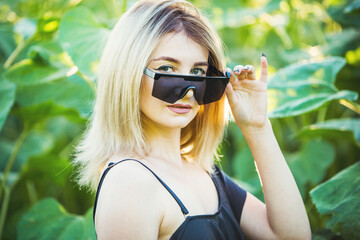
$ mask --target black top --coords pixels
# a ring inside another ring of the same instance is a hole
[[[97,191],[94,205],[93,218],[95,219],[96,206],[101,186],[106,175],[110,169],[121,162],[130,160],[137,161],[150,171],[169,192],[177,202],[186,219],[173,234],[169,240],[185,239],[188,240],[194,239],[199,240],[222,240],[245,239],[239,225],[242,211],[246,196],[246,192],[234,182],[215,164],[215,172],[210,176],[216,187],[219,200],[219,208],[217,212],[213,214],[186,216],[189,213],[187,209],[176,195],[153,171],[140,161],[133,159],[125,159],[115,163],[109,163],[100,180]]]

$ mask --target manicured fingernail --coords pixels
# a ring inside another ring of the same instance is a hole
[[[225,71],[227,72],[225,73],[228,79],[229,77],[230,79],[231,73],[229,71]]]
[[[265,53],[262,53],[262,56],[266,57]]]
[[[232,72],[239,72],[239,69],[236,69]]]
[[[246,70],[249,70],[249,67],[247,66],[243,68]]]

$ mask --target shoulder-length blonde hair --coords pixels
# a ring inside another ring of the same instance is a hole
[[[209,50],[208,64],[221,70],[225,67],[222,42],[213,27],[203,15],[190,3],[180,0],[160,0],[155,1],[141,1],[132,6],[119,20],[112,31],[103,52],[99,65],[96,100],[93,113],[90,119],[86,133],[77,148],[74,163],[79,166],[79,174],[77,178],[80,185],[89,185],[92,189],[96,188],[102,168],[108,159],[114,154],[120,153],[121,155],[146,157],[150,151],[144,135],[144,118],[141,113],[139,103],[139,96],[144,67],[148,65],[152,54],[162,36],[168,33],[176,33],[184,31],[189,38],[203,46]],[[222,138],[228,115],[224,109],[225,96],[220,101],[200,106],[200,110],[194,119],[181,132],[181,154],[186,160],[198,163],[207,171],[212,172],[214,159],[218,159],[217,148]]]

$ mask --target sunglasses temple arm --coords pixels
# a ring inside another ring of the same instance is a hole
[[[155,79],[155,77],[156,73],[152,71],[145,67],[144,70],[144,74],[150,77],[151,78]]]

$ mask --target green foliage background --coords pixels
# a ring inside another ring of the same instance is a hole
[[[85,127],[86,121],[90,114],[94,97],[95,73],[98,60],[110,29],[125,10],[136,1],[116,0],[101,1],[91,0],[3,0],[0,4],[0,174],[0,239],[95,239],[91,211],[95,195],[79,189],[72,180],[74,169],[70,163],[74,148]],[[360,107],[358,97],[360,89],[360,0],[303,1],[299,0],[248,1],[244,0],[192,0],[194,4],[201,9],[214,23],[226,46],[228,66],[251,64],[258,67],[262,51],[267,54],[269,65],[269,114],[276,136],[296,180],[306,206],[313,233],[313,239],[360,239],[360,163]],[[223,156],[221,165],[225,171],[239,181],[244,188],[263,200],[261,187],[250,151],[239,129],[231,122],[221,149]]]

